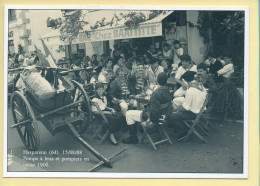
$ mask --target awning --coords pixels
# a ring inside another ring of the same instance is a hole
[[[106,10],[97,11],[97,12],[95,16],[92,12],[91,16],[90,17],[90,13],[86,19],[90,24],[86,25],[87,26],[83,29],[87,31],[87,33],[83,32],[79,34],[77,38],[75,38],[72,42],[72,44],[76,44],[88,42],[92,42],[112,40],[126,39],[135,38],[152,37],[157,36],[161,36],[163,35],[162,28],[162,20],[169,16],[174,11],[169,11],[165,13],[162,13],[156,17],[150,20],[140,23],[135,29],[131,29],[127,28],[124,24],[126,20],[121,19],[120,22],[117,22],[116,25],[107,25],[103,27],[98,28],[94,30],[91,30],[90,25],[94,25],[96,21],[101,20],[103,15],[104,16],[108,19],[112,18],[116,11]],[[138,12],[146,13],[149,11],[139,11]],[[64,41],[65,44],[69,44],[69,42]],[[48,35],[47,37],[54,37],[49,35]],[[55,36],[57,33],[56,31]],[[46,36],[43,37],[46,38]]]

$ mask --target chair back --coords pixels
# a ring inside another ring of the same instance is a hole
[[[92,102],[92,103],[97,109],[99,113],[104,120],[104,121],[107,125],[109,123],[108,120],[105,115],[102,111],[99,106],[96,102]]]
[[[207,103],[208,103],[212,96],[213,95],[209,93],[209,95],[208,93],[202,107],[201,108],[199,113],[196,117],[194,121],[195,121],[196,124],[199,120],[206,107]]]

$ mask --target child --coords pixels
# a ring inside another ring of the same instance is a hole
[[[97,103],[100,109],[105,115],[109,122],[107,127],[109,128],[110,134],[110,140],[113,145],[118,145],[118,143],[116,139],[115,140],[114,132],[118,131],[121,127],[125,120],[123,116],[120,114],[116,114],[115,110],[113,108],[109,108],[107,105],[107,99],[104,95],[105,89],[104,90],[104,85],[101,83],[97,83],[95,87],[96,93],[95,97],[92,100],[92,102]],[[92,112],[95,114],[100,115],[97,108],[93,105],[92,108]]]

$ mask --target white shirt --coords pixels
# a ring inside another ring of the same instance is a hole
[[[170,48],[168,51],[163,51],[163,56],[168,59],[172,59],[172,54],[173,56],[172,51]]]
[[[90,84],[94,84],[94,86],[97,82],[98,81],[94,78],[96,77],[92,77],[90,80]]]
[[[197,66],[195,65],[194,64],[191,68],[186,70],[187,69],[185,69],[181,66],[179,67],[176,73],[175,77],[176,79],[180,79],[183,74],[187,71],[192,71],[197,72]]]
[[[174,55],[173,60],[174,65],[175,64],[179,64],[181,61],[178,56],[177,56],[175,52],[173,52]],[[183,51],[184,53],[183,48],[179,48],[177,49],[176,50],[179,56],[183,55]]]
[[[113,71],[115,74],[116,72],[119,67],[120,66],[116,64],[115,66],[114,64]]]
[[[108,81],[105,75],[104,74],[100,74],[98,77],[98,82],[103,83],[108,83]]]
[[[202,91],[196,88],[192,87],[186,91],[184,103],[182,104],[183,108],[184,108],[188,111],[190,111],[196,114],[198,114],[204,103],[206,98],[207,93],[205,88],[203,87]]]
[[[104,83],[108,83],[107,76],[107,71],[103,70],[105,69],[103,68],[98,77],[98,82]]]
[[[23,66],[26,67],[31,65],[31,60],[28,58],[24,58]]]
[[[158,66],[158,67],[155,71],[155,73],[150,66],[148,69],[148,74],[149,84],[154,83],[158,82],[157,81],[157,78],[160,73],[163,72],[164,72],[164,70],[162,66]]]
[[[107,98],[105,96],[101,96],[103,97],[101,98],[93,98],[92,101],[93,102],[97,103],[99,107],[101,110],[105,110],[105,109],[107,106]],[[97,108],[93,105],[92,106],[92,111],[94,112],[98,112]],[[102,99],[102,98],[103,98],[103,102]]]
[[[233,63],[232,65],[231,63],[226,65],[216,73],[218,73],[218,75],[221,75],[227,78],[229,78],[232,73],[234,72],[234,68]]]

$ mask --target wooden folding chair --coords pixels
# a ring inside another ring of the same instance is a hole
[[[172,143],[172,142],[169,136],[163,126],[163,125],[165,121],[165,115],[162,115],[160,118],[158,123],[154,125],[152,129],[154,129],[154,127],[156,127],[154,131],[150,131],[150,128],[141,124],[142,127],[144,131],[141,141],[143,144],[145,139],[147,137],[151,145],[153,146],[154,150],[157,150],[156,145],[163,143],[168,141],[171,145]]]
[[[99,144],[102,144],[106,138],[107,138],[109,134],[109,130],[107,126],[108,124],[108,120],[105,115],[100,108],[97,103],[93,102],[92,103],[97,109],[99,113],[100,114],[94,114],[97,116],[94,116],[96,120],[97,123],[99,123],[99,125],[95,131],[93,136],[91,137],[94,138],[98,138],[99,140]],[[95,124],[96,126],[96,123]]]
[[[196,136],[202,141],[206,143],[208,143],[208,142],[196,129],[196,127],[199,127],[203,133],[204,132],[206,135],[210,135],[209,134],[206,127],[203,125],[202,125],[200,121],[203,113],[206,107],[206,106],[210,99],[212,95],[210,94],[208,94],[201,109],[199,113],[194,120],[184,120],[183,122],[189,129],[189,130],[186,135],[186,136],[182,138],[184,140],[182,141],[187,141],[192,133]]]

